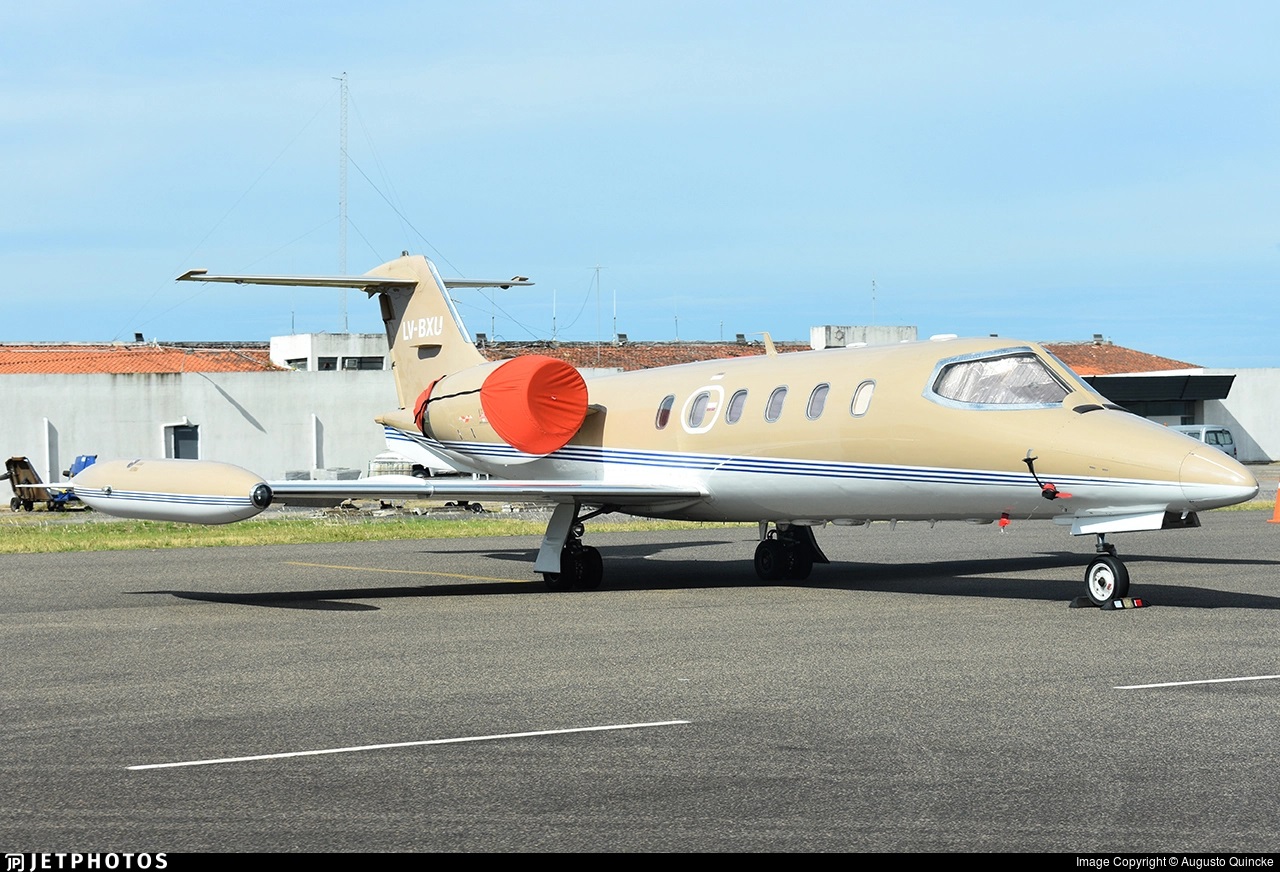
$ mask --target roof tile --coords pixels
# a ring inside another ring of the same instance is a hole
[[[277,371],[281,368],[272,363],[266,350],[256,349],[220,348],[215,349],[134,344],[108,345],[43,345],[0,345],[0,374],[153,374],[195,372],[246,372]]]

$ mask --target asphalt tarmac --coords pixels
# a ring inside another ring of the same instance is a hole
[[[1072,608],[1094,545],[1047,523],[995,526],[904,524],[818,531],[832,562],[803,583],[759,584],[750,563],[756,531],[742,528],[639,534],[587,528],[605,560],[605,584],[598,592],[548,592],[532,572],[534,537],[0,557],[3,743],[0,747],[0,840],[6,851],[863,851],[1272,852],[1280,849],[1280,571],[1280,525],[1258,511],[1209,513],[1202,529],[1114,537],[1146,609]]]

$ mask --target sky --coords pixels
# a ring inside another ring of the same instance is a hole
[[[1096,333],[1117,344],[1209,367],[1280,366],[1280,51],[1280,5],[1273,2],[597,2],[209,3],[51,1],[0,6],[0,341],[262,340],[290,332],[381,332],[376,305],[357,292],[173,283],[182,272],[340,274],[341,76],[347,76],[347,273],[360,274],[406,251],[428,255],[445,276],[533,278],[533,289],[456,292],[468,329],[509,341],[552,339],[714,340],[767,331],[777,340],[807,340],[811,325],[917,325],[922,337],[939,333],[1087,341]]]

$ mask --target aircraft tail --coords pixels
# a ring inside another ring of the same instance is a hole
[[[409,410],[423,391],[440,378],[487,362],[475,346],[448,293],[448,285],[441,277],[432,263],[421,255],[406,255],[371,270],[365,278],[413,279],[413,284],[371,285],[365,289],[372,295],[376,290],[386,332],[400,407]]]
[[[378,296],[387,337],[400,408],[412,410],[416,401],[429,386],[445,376],[484,364],[486,360],[475,347],[449,295],[449,288],[467,288],[529,286],[533,282],[519,276],[504,280],[442,279],[433,264],[425,257],[407,253],[360,276],[287,276],[209,275],[206,270],[192,270],[179,277],[179,281],[224,282],[301,287],[353,288]]]

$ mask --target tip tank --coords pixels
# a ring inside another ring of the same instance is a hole
[[[258,475],[235,465],[211,461],[165,459],[161,460],[139,460],[120,460],[94,464],[72,478],[71,485],[79,498],[94,509],[113,516],[150,520],[162,520],[206,524],[225,524],[253,517],[271,504],[272,491]]]

